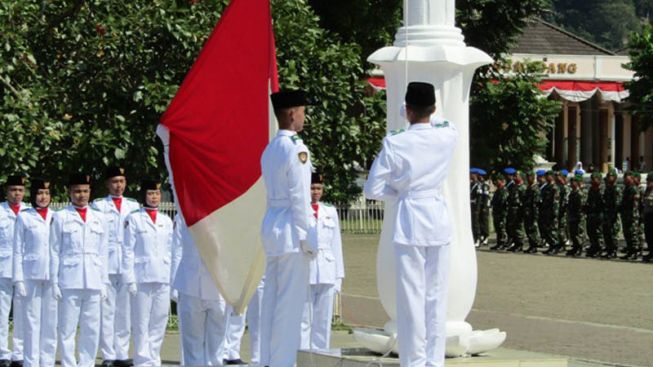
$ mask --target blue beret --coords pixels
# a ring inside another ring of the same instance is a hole
[[[578,169],[574,171],[574,174],[577,175],[584,175],[585,173],[585,171],[581,169]]]
[[[487,173],[485,170],[481,169],[477,169],[477,174],[484,176],[488,174]]]
[[[536,175],[539,177],[542,177],[546,175],[546,170],[541,169],[536,171]]]
[[[507,167],[509,168],[505,168],[503,172],[506,174],[510,175],[514,175],[517,172],[516,169],[515,169],[511,167]]]
[[[562,169],[560,172],[561,175],[566,177],[567,176],[569,175],[569,171],[565,169]]]
[[[474,174],[478,174],[478,168],[472,168],[474,167],[470,168],[470,173]]]

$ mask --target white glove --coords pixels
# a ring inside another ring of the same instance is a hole
[[[300,246],[302,251],[306,254],[313,256],[317,253],[316,252],[315,250],[308,240],[300,240]]]
[[[170,297],[173,302],[178,303],[179,295],[178,290],[174,289],[172,289],[171,291],[171,295]]]
[[[132,296],[136,294],[137,292],[137,287],[136,283],[129,283],[128,286],[128,291]]]
[[[107,288],[106,286],[102,286],[100,290],[100,296],[102,301],[104,301],[107,297]]]
[[[20,281],[17,281],[14,286],[16,294],[21,297],[25,297],[26,295],[26,290],[24,282]]]
[[[58,285],[59,284],[54,284],[53,287],[53,295],[55,299],[56,300],[58,301],[62,299],[62,294],[60,289]]]
[[[338,293],[340,293],[342,289],[342,278],[338,278],[334,286],[334,290]]]

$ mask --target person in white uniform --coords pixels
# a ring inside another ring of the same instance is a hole
[[[31,178],[30,183],[30,199],[32,207],[22,212],[16,222],[13,261],[13,278],[17,295],[23,298],[24,309],[14,309],[15,315],[19,313],[25,322],[23,327],[24,343],[24,367],[54,367],[57,341],[57,302],[54,296],[52,283],[49,270],[50,260],[50,249],[49,238],[53,212],[49,207],[51,200],[50,181],[39,178]]]
[[[320,201],[324,191],[324,184],[322,176],[317,173],[313,173],[311,181],[311,204],[313,212],[312,219],[315,224],[308,233],[318,245],[317,256],[312,259],[309,265],[309,280],[310,288],[306,303],[301,327],[302,333],[301,349],[313,349],[320,350],[329,349],[330,345],[331,326],[335,291],[339,293],[344,276],[344,268],[342,252],[342,245],[338,214],[336,208]]]
[[[182,253],[181,257],[175,257],[173,269],[177,269],[173,285],[178,292],[177,310],[180,322],[180,332],[182,340],[183,360],[183,366],[222,366],[223,358],[225,331],[227,319],[226,308],[226,302],[220,294],[200,256],[189,230],[184,221],[182,216],[178,214],[175,218],[175,226],[173,241],[181,241]]]
[[[160,182],[145,179],[141,184],[141,196],[144,206],[128,215],[124,223],[123,260],[123,283],[127,285],[131,298],[131,323],[133,328],[134,356],[134,366],[161,366],[160,351],[165,334],[170,306],[170,296],[173,222],[167,215],[158,211],[161,198]]]
[[[261,365],[273,367],[290,367],[294,365],[301,340],[300,329],[304,303],[307,295],[308,279],[308,263],[317,250],[316,246],[308,241],[307,233],[310,225],[309,200],[310,196],[305,165],[310,164],[308,152],[300,148],[298,132],[302,131],[304,123],[306,99],[303,91],[283,91],[272,95],[272,101],[280,130],[264,150],[261,160],[263,178],[267,189],[267,209],[263,220],[261,232],[263,245],[267,258],[261,322]]]
[[[13,339],[13,352],[8,348],[9,328],[9,318],[13,299],[14,309],[23,309],[22,301],[23,297],[18,296],[14,297],[13,278],[13,251],[15,224],[18,216],[28,208],[22,202],[25,192],[25,177],[21,175],[13,175],[8,177],[5,186],[6,201],[0,204],[0,367],[13,366],[21,366],[23,358],[23,322],[22,313],[18,312],[13,317],[14,326]]]
[[[105,214],[108,234],[108,260],[109,282],[106,299],[102,303],[102,312],[100,342],[100,348],[103,358],[102,367],[129,367],[132,363],[128,356],[130,337],[130,305],[127,287],[123,280],[121,267],[122,263],[122,245],[124,234],[124,224],[126,216],[134,210],[138,210],[140,206],[136,200],[123,196],[127,184],[125,169],[121,167],[113,166],[107,169],[104,176],[109,195],[95,200],[92,206]]]
[[[71,204],[55,213],[50,232],[51,259],[50,268],[55,298],[59,300],[58,336],[62,367],[93,367],[99,346],[101,303],[106,296],[108,281],[108,242],[105,224],[106,218],[102,212],[88,206],[91,193],[91,180],[89,175],[77,174],[71,176],[68,185]],[[79,341],[78,345],[79,361],[75,357],[76,344],[75,339],[79,325]]]
[[[393,239],[396,259],[397,275],[397,321],[399,350],[401,367],[443,367],[446,336],[446,301],[452,229],[452,222],[441,191],[448,174],[458,134],[451,122],[440,120],[431,122],[431,116],[435,111],[435,100],[434,87],[427,83],[414,82],[409,84],[406,95],[406,116],[411,126],[405,131],[395,132],[383,140],[382,149],[374,162],[364,189],[367,199],[383,200],[389,205],[396,205],[396,217],[388,219],[394,221]]]

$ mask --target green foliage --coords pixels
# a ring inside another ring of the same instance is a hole
[[[647,18],[653,5],[650,0],[617,0],[613,1],[593,0],[553,0],[553,12],[549,19],[562,26],[569,31],[606,48],[614,50],[619,50],[624,48],[631,32],[641,30],[641,18]]]
[[[325,200],[342,204],[360,195],[360,188],[356,181],[360,173],[368,164],[368,157],[374,156],[385,131],[384,112],[384,97],[381,93],[372,97],[366,97],[366,80],[358,45],[333,41],[331,34],[318,26],[318,19],[312,9],[301,2],[282,0],[273,0],[280,77],[282,87],[301,87],[307,89],[314,101],[307,114],[307,125],[302,135],[312,153],[314,166],[324,173],[326,183]]]
[[[545,132],[550,130],[561,109],[559,101],[546,99],[536,86],[541,80],[538,76],[542,70],[543,63],[528,63],[523,71],[508,75],[492,70],[476,83],[471,105],[470,118],[471,165],[483,167],[504,167],[510,164],[525,170],[534,166],[533,155],[543,153],[546,146]]]
[[[46,175],[60,184],[70,171],[85,171],[99,177],[107,165],[118,163],[125,165],[132,184],[144,176],[165,176],[160,144],[155,135],[156,125],[229,1],[225,0],[135,0],[129,1],[107,0],[18,0],[0,2],[0,32],[2,36],[0,70],[0,134],[4,141],[0,148],[0,182],[11,172]],[[382,131],[378,117],[381,112],[380,97],[365,98],[360,56],[356,45],[331,42],[328,33],[318,27],[318,20],[305,2],[293,0],[272,1],[282,85],[307,87],[319,103],[313,109],[307,139],[319,166],[331,181],[331,199],[345,202],[358,193],[354,183],[356,177],[355,162],[362,166]]]
[[[632,34],[629,45],[630,55],[630,62],[625,66],[636,73],[633,80],[625,84],[630,93],[628,100],[632,105],[631,109],[634,115],[639,118],[640,126],[643,132],[653,125],[653,28],[650,24],[645,26],[642,32]]]

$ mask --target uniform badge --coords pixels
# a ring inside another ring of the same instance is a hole
[[[300,152],[298,155],[299,159],[302,164],[305,164],[307,162],[308,158],[308,153],[306,152]]]

